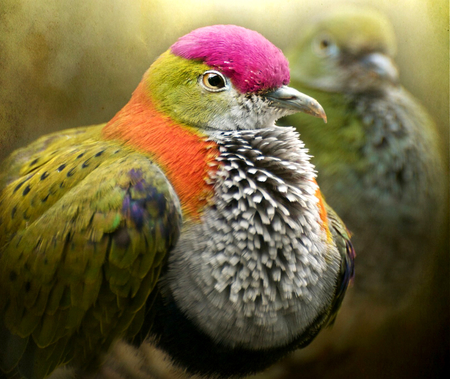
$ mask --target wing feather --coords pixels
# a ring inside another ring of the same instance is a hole
[[[355,251],[350,240],[350,234],[346,228],[344,223],[334,211],[334,210],[325,203],[325,206],[329,222],[329,227],[338,250],[341,257],[340,271],[333,302],[331,307],[328,325],[333,325],[337,316],[339,310],[344,299],[345,294],[349,285],[354,277],[354,267]]]
[[[0,232],[2,236],[0,252],[0,313],[5,325],[0,334],[10,336],[0,341],[1,351],[16,339],[16,355],[0,359],[3,369],[10,370],[22,357],[30,362],[19,364],[19,369],[35,378],[42,378],[59,365],[73,359],[82,361],[106,349],[113,340],[125,335],[130,327],[135,334],[142,323],[146,301],[155,285],[167,253],[176,242],[181,228],[181,211],[177,196],[163,173],[148,157],[117,144],[86,139],[85,134],[83,144],[61,147],[58,137],[38,141],[34,155],[25,150],[17,155],[21,165],[14,162],[9,173],[3,175],[2,183],[5,187],[0,194]],[[81,133],[73,136],[75,143],[80,137]]]

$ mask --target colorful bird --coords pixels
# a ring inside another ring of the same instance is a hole
[[[95,369],[101,361],[101,356],[117,338],[145,337],[148,331],[159,347],[190,372],[223,377],[248,374],[264,369],[289,351],[307,345],[323,327],[333,321],[353,273],[353,251],[345,227],[335,213],[325,205],[315,179],[316,174],[303,145],[294,129],[275,126],[277,118],[300,111],[326,119],[323,108],[313,99],[289,87],[288,63],[281,51],[256,32],[232,25],[217,25],[198,29],[181,38],[152,64],[129,101],[107,124],[67,130],[47,135],[8,156],[0,178],[0,367],[7,373],[32,378],[45,378],[57,367],[70,364],[84,370]]]
[[[327,109],[328,125],[319,125],[313,120],[293,114],[280,122],[296,126],[309,149],[318,172],[318,182],[328,202],[342,218],[352,233],[352,240],[358,253],[358,269],[354,287],[347,297],[342,310],[343,314],[333,331],[316,346],[321,352],[317,357],[317,363],[323,367],[323,352],[330,352],[330,343],[340,354],[351,346],[355,352],[364,344],[374,344],[373,339],[379,338],[387,324],[404,311],[412,318],[412,306],[420,289],[427,286],[429,275],[427,268],[434,258],[441,242],[445,202],[443,191],[445,174],[438,138],[433,121],[418,101],[399,84],[398,70],[393,60],[396,47],[395,36],[391,25],[384,15],[369,8],[340,8],[322,16],[305,32],[304,27],[299,41],[287,54],[291,66],[292,86],[315,97]],[[343,364],[343,360],[333,359],[336,365]],[[406,326],[405,314],[400,318]]]

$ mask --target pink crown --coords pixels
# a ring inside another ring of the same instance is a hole
[[[215,25],[197,29],[179,39],[171,48],[172,54],[188,59],[199,59],[209,66],[221,72],[230,79],[235,87],[242,93],[265,91],[278,88],[289,83],[290,78],[288,62],[279,48],[275,46],[260,34],[254,31],[234,25]]]

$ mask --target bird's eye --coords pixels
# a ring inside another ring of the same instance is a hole
[[[327,35],[319,35],[313,42],[313,48],[317,55],[322,56],[329,56],[334,55],[338,52],[338,48],[337,46],[331,37]]]
[[[199,80],[203,87],[207,90],[213,92],[217,92],[225,90],[228,88],[228,84],[227,80],[224,75],[217,71],[211,70],[212,71],[207,71],[200,76]]]
[[[320,44],[319,48],[323,50],[323,49],[327,49],[329,47],[330,43],[330,41],[326,39],[322,39],[320,40]]]

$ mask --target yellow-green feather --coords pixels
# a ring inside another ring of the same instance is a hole
[[[330,311],[330,317],[326,324],[331,327],[335,321],[344,298],[347,288],[353,279],[354,277],[354,266],[355,252],[350,239],[350,234],[342,220],[340,218],[329,205],[325,203],[330,230],[341,257],[341,260],[339,280],[336,287],[336,291]]]
[[[4,162],[5,169],[0,178],[0,315],[7,330],[0,330],[0,349],[9,349],[11,343],[16,346],[7,357],[0,359],[0,367],[7,371],[18,365],[19,370],[30,378],[43,378],[56,367],[71,360],[87,363],[101,351],[105,351],[115,339],[126,335],[131,325],[135,334],[142,322],[145,302],[154,287],[167,251],[176,240],[181,222],[178,200],[162,172],[156,167],[148,156],[136,152],[118,142],[102,140],[100,134],[103,125],[69,130],[44,137],[25,148],[17,151]],[[143,223],[133,217],[132,210],[124,205],[124,197],[140,202],[145,219]],[[151,192],[165,199],[150,197]]]
[[[168,50],[159,57],[146,73],[144,77],[147,93],[151,94],[151,99],[156,109],[162,113],[171,117],[171,119],[188,125],[203,126],[208,127],[214,118],[221,115],[229,109],[230,99],[224,96],[209,96],[207,91],[198,91],[198,79],[204,72],[212,68],[198,60],[190,60],[174,55]],[[164,63],[158,64],[159,60]],[[177,75],[172,74],[177,71]]]

